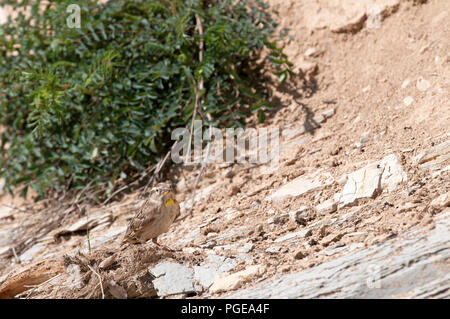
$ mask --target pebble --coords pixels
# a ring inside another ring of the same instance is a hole
[[[405,79],[401,86],[402,89],[405,89],[410,83],[410,79],[406,79],[406,81]]]
[[[413,103],[414,99],[413,97],[409,96],[405,97],[403,100],[403,104],[404,102],[405,106],[409,106]]]
[[[324,215],[335,212],[337,209],[337,203],[332,199],[330,199],[316,206],[317,211],[322,215]]]
[[[290,220],[296,222],[300,224],[306,224],[305,215],[306,214],[312,210],[307,206],[301,206],[300,208],[295,211],[292,211],[288,213]]]
[[[265,251],[268,253],[273,254],[277,253],[281,251],[281,247],[279,246],[272,246],[268,248]]]
[[[437,208],[441,208],[450,206],[450,192],[448,192],[446,193],[441,195],[431,201],[430,205],[433,207]]]
[[[329,118],[333,116],[335,114],[335,110],[334,109],[330,109],[328,110],[327,110],[323,112],[322,111],[322,115],[326,118]]]
[[[305,51],[304,56],[307,57],[312,57],[317,56],[318,52],[316,48],[312,47],[310,47]]]
[[[421,76],[417,81],[416,85],[417,89],[423,92],[429,89],[431,85],[429,81],[424,79]]]

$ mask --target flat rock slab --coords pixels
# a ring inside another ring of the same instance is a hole
[[[152,275],[156,277],[153,281],[153,285],[157,291],[158,296],[163,297],[171,295],[183,294],[190,293],[197,291],[196,287],[194,285],[194,272],[191,268],[181,265],[177,263],[169,262],[163,262],[158,264],[154,267],[148,270]]]
[[[359,30],[363,27],[365,21],[370,17],[370,21],[375,20],[374,22],[383,18],[389,15],[397,10],[399,6],[399,0],[318,0],[314,1],[306,1],[304,7],[304,19],[309,29],[318,29],[327,28],[334,32],[355,32]]]
[[[311,230],[309,229],[304,229],[293,233],[289,233],[281,237],[277,238],[274,242],[278,243],[288,241],[293,241],[301,238],[305,238],[311,235]]]
[[[435,228],[426,233],[420,230],[411,231],[394,240],[389,240],[366,249],[358,249],[332,260],[306,270],[296,273],[277,276],[268,283],[264,282],[223,297],[228,298],[363,298],[394,298],[398,297],[425,298],[450,298],[450,209],[435,217]]]
[[[298,177],[284,185],[275,192],[267,197],[266,200],[271,201],[276,201],[278,202],[291,197],[296,197],[301,195],[330,185],[334,182],[334,179],[329,172],[324,172],[320,171],[307,175]]]
[[[416,162],[421,168],[434,170],[438,169],[446,162],[450,160],[450,139],[444,142],[423,151],[414,158]]]
[[[339,207],[344,207],[355,203],[358,199],[367,198],[373,198],[384,189],[390,192],[396,189],[399,184],[407,180],[407,174],[403,171],[402,166],[395,155],[391,154],[382,159],[381,161],[373,162],[362,168],[348,175],[346,183],[341,194],[336,198],[339,202]]]

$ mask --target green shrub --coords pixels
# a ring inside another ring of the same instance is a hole
[[[69,188],[84,188],[89,182],[110,190],[116,179],[135,173],[156,162],[172,145],[170,134],[174,128],[188,125],[193,115],[196,93],[200,98],[199,113],[195,115],[214,126],[225,127],[243,125],[246,118],[257,111],[261,120],[265,111],[270,107],[266,101],[267,84],[264,73],[268,70],[284,81],[291,73],[286,57],[272,40],[277,27],[265,11],[267,5],[258,0],[253,2],[226,0],[204,1],[188,0],[184,1],[112,0],[102,5],[94,1],[58,0],[42,9],[41,0],[32,1],[8,0],[4,4],[31,8],[31,15],[21,15],[16,19],[0,27],[0,124],[7,129],[1,136],[0,152],[0,176],[6,179],[7,189],[19,185],[31,186],[43,198],[49,190],[59,191]],[[69,28],[66,21],[71,13],[66,11],[69,4],[77,3],[81,9],[81,28]],[[204,90],[196,91],[202,78],[204,82]],[[198,19],[203,27],[203,36],[197,27]],[[203,43],[203,59],[198,58]]]

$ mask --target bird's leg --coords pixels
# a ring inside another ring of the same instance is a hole
[[[152,238],[152,242],[159,247],[167,251],[172,252],[174,252],[177,251],[166,246],[162,245],[157,242],[157,238],[155,237],[156,238]]]

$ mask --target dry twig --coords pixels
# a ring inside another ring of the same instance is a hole
[[[94,270],[90,265],[87,265],[90,270],[98,277],[99,281],[100,289],[101,287],[102,299],[104,299],[105,298],[103,286],[102,281],[102,279],[99,273]]]

